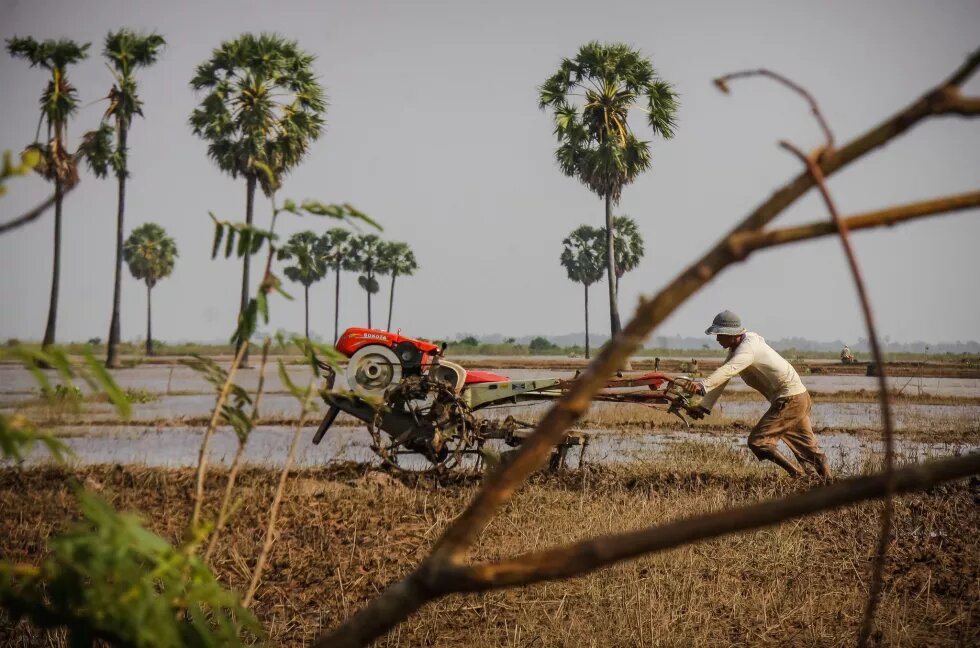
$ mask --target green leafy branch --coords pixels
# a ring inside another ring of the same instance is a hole
[[[83,364],[73,365],[66,351],[57,347],[50,347],[44,351],[21,346],[16,346],[0,351],[0,360],[11,359],[19,361],[33,376],[43,397],[50,402],[64,402],[64,395],[79,392],[76,382],[81,380],[94,392],[105,393],[116,408],[121,417],[128,418],[131,412],[131,403],[125,392],[121,390],[99,361],[88,351],[83,352]],[[25,416],[0,414],[0,449],[4,458],[22,461],[31,453],[38,443],[44,445],[56,460],[61,461],[72,452],[65,444],[51,435],[40,430]],[[53,369],[62,382],[54,386],[43,369]]]
[[[116,513],[105,501],[81,489],[77,496],[84,521],[49,542],[52,555],[39,566],[0,563],[0,602],[15,623],[24,617],[39,628],[67,628],[71,645],[92,645],[97,638],[117,645],[170,647],[193,646],[240,646],[243,632],[257,638],[261,629],[253,614],[241,605],[238,593],[224,589],[196,553],[202,535],[176,549],[161,537],[145,529],[134,515]]]
[[[135,516],[115,512],[105,501],[79,487],[76,494],[84,521],[50,541],[51,556],[38,566],[0,561],[0,606],[14,623],[24,618],[39,628],[66,628],[70,645],[92,645],[97,639],[124,646],[238,646],[246,638],[251,644],[259,638],[259,626],[253,614],[241,605],[238,593],[222,588],[204,562],[195,556],[207,529],[195,529],[188,542],[177,548],[144,528]],[[43,351],[19,346],[0,351],[0,359],[16,359],[33,375],[43,395],[50,399],[79,391],[78,380],[95,392],[106,394],[123,418],[130,416],[130,400],[96,358],[86,351],[80,363],[73,363],[65,350],[53,346]],[[23,415],[0,415],[0,448],[5,459],[23,460],[38,443],[43,443],[58,462],[72,451],[61,441],[39,430]],[[219,379],[221,370],[203,363],[211,379]],[[60,382],[52,385],[52,370]]]
[[[219,366],[213,359],[194,354],[191,359],[181,359],[180,363],[194,370],[215,387],[219,394],[227,383],[229,391],[219,411],[218,423],[231,426],[239,439],[240,443],[244,443],[254,426],[251,416],[245,413],[245,409],[253,403],[248,391],[236,383],[228,381],[228,371]]]

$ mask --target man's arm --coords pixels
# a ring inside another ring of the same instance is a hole
[[[720,387],[723,388],[725,384],[740,373],[745,369],[753,364],[755,357],[754,351],[745,340],[737,348],[734,354],[723,364],[705,379],[700,382],[705,392],[712,392]]]
[[[709,412],[715,403],[719,399],[730,380],[754,362],[754,352],[744,340],[729,359],[704,380],[693,385],[692,391],[700,394],[704,397],[697,406]]]
[[[721,396],[728,384],[728,381],[725,382],[710,390],[706,390],[703,394],[703,398],[699,401],[695,401],[699,407],[708,412],[710,412],[716,402]]]

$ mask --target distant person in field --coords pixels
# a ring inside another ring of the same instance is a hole
[[[840,356],[841,362],[845,364],[854,363],[855,359],[848,346],[846,344],[842,350]]]
[[[794,478],[804,476],[804,471],[776,449],[780,439],[789,447],[800,464],[812,467],[819,476],[827,478],[831,475],[829,464],[813,433],[809,416],[812,406],[811,398],[794,367],[768,345],[761,336],[744,328],[739,317],[730,310],[718,314],[706,331],[706,335],[715,335],[719,344],[729,351],[725,362],[704,380],[688,383],[690,392],[705,396],[693,415],[699,419],[709,412],[733,377],[740,375],[745,383],[761,393],[770,403],[770,408],[748,435],[748,446],[759,460],[768,460],[777,464]]]

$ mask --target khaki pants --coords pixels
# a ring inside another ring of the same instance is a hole
[[[819,446],[812,429],[809,415],[812,407],[812,401],[808,391],[797,395],[777,399],[749,434],[748,446],[759,459],[767,459],[781,439],[789,447],[796,458],[802,464],[808,464],[817,469],[825,459],[823,451]]]

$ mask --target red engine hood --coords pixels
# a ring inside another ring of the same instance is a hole
[[[438,350],[439,346],[428,342],[399,335],[399,334],[381,330],[355,327],[351,327],[344,331],[335,345],[337,350],[347,357],[351,357],[361,347],[374,344],[390,347],[405,341],[409,342],[415,346],[424,353],[431,353]]]

